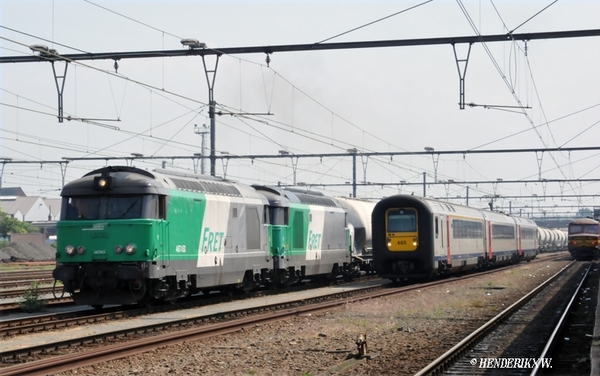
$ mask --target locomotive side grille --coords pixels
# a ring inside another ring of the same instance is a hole
[[[332,198],[326,197],[308,195],[296,193],[297,196],[303,204],[309,204],[323,206],[333,207],[337,207],[336,200],[335,202]]]
[[[241,196],[241,194],[237,188],[230,185],[220,184],[212,182],[202,181],[204,182],[196,181],[179,179],[175,178],[171,178],[177,188],[196,191],[208,193],[220,194],[224,195],[235,196]]]

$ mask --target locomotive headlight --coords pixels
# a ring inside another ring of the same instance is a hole
[[[94,189],[99,190],[108,190],[112,189],[113,182],[113,178],[110,176],[99,176],[95,177],[94,178]]]
[[[75,249],[72,245],[68,245],[65,247],[65,251],[67,255],[72,256],[75,254]]]
[[[131,244],[127,244],[125,248],[125,253],[129,255],[130,255],[134,254],[136,249],[135,245]]]
[[[77,248],[77,252],[80,256],[81,255],[85,253],[85,248],[82,246],[78,246]]]
[[[116,245],[114,248],[114,252],[117,254],[121,254],[123,250],[123,247],[119,245]]]
[[[415,246],[415,248],[418,244],[418,238],[413,238],[413,246]]]
[[[385,239],[387,240],[387,246],[390,247],[391,247],[392,243],[391,244],[391,239],[387,238],[389,239]]]

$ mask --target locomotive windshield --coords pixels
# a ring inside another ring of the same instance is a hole
[[[569,228],[569,234],[581,234],[585,233],[590,234],[598,234],[599,230],[599,226],[596,224],[572,224]]]
[[[413,232],[417,231],[417,224],[416,211],[412,209],[393,209],[387,211],[387,232],[393,233],[396,232]]]
[[[159,197],[155,195],[142,195],[110,196],[103,195],[101,196],[90,196],[64,197],[62,206],[61,215],[61,220],[83,220],[116,219],[153,218],[159,218]]]

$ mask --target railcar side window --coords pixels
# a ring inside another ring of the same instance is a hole
[[[387,232],[413,232],[417,231],[417,212],[413,209],[393,209],[387,211]]]
[[[493,224],[492,227],[492,238],[495,239],[514,239],[515,237],[515,228],[514,226],[504,225]]]
[[[483,225],[481,222],[452,219],[452,225],[453,237],[456,239],[483,239]]]
[[[533,229],[525,228],[521,230],[522,239],[534,239],[535,237],[535,230]]]

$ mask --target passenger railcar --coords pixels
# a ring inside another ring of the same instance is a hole
[[[513,217],[503,214],[411,195],[396,195],[384,199],[377,203],[372,213],[373,257],[373,267],[382,277],[394,280],[406,279],[430,278],[436,275],[478,268],[483,268],[497,264],[530,260],[537,255],[536,223],[528,219]]]
[[[65,185],[61,193],[62,203],[61,217],[57,224],[57,265],[53,273],[54,278],[63,282],[65,291],[71,294],[76,303],[97,306],[112,304],[150,303],[157,300],[170,301],[197,292],[232,288],[245,291],[264,285],[285,284],[305,278],[330,278],[353,273],[347,213],[335,199],[310,192],[303,193],[262,186],[250,186],[212,177],[176,173],[164,170],[148,171],[126,166],[109,166],[91,172]]]
[[[600,224],[598,221],[590,218],[578,218],[568,223],[568,250],[572,257],[577,260],[585,260],[594,259],[599,256]]]

